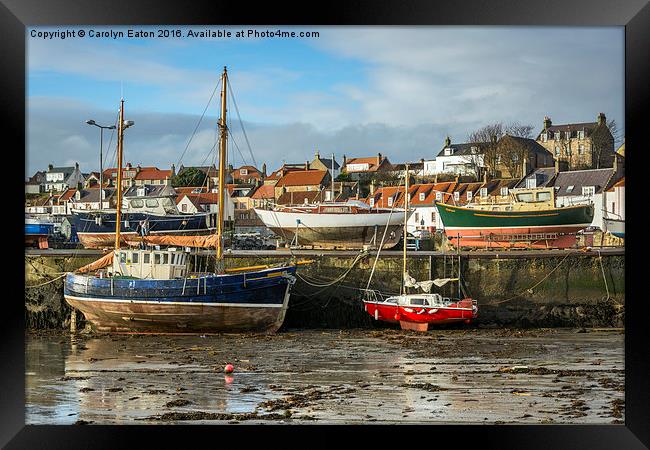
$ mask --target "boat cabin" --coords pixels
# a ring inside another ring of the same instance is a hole
[[[183,278],[188,275],[188,261],[189,253],[172,247],[170,248],[158,250],[154,249],[122,249],[115,251],[112,265],[109,269],[109,273],[113,275],[119,275],[145,279],[168,279]]]
[[[484,197],[475,197],[475,203],[466,205],[469,208],[485,209],[497,211],[542,210],[552,209],[556,208],[555,203],[555,191],[553,187],[547,187],[543,188],[517,188],[509,190],[507,198],[490,196]]]
[[[126,190],[123,195],[125,203],[123,211],[134,213],[148,213],[160,215],[173,215],[180,214],[176,205],[175,200],[178,194],[170,185],[135,185]]]

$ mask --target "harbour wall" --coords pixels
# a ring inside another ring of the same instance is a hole
[[[527,257],[509,254],[488,257],[469,254],[461,255],[460,262],[465,292],[480,303],[478,327],[624,327],[625,271],[623,254],[599,254],[567,251]],[[292,291],[284,328],[366,328],[386,326],[377,322],[364,311],[360,290],[366,288],[375,260],[374,254],[358,259],[352,268],[355,255],[340,255],[323,252],[300,257],[314,262],[298,267],[299,277]],[[94,260],[96,256],[63,256],[25,255],[25,319],[27,329],[68,328],[70,320],[70,309],[63,299],[63,279],[47,282]],[[408,273],[418,281],[457,276],[458,257],[452,254],[445,256],[413,253],[407,259]],[[403,258],[396,252],[378,257],[370,285],[371,289],[394,293],[399,292]],[[285,263],[289,257],[264,252],[263,256],[253,256],[249,251],[247,255],[227,257],[225,267],[235,267]],[[458,283],[451,282],[441,288],[433,290],[447,296],[457,296]],[[83,317],[78,313],[76,326],[83,327]],[[202,265],[210,265],[212,258],[204,257]]]

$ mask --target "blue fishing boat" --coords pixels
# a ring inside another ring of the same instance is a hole
[[[223,245],[227,129],[226,114],[226,87],[228,83],[225,67],[222,75],[221,112],[219,123],[219,209],[215,234],[205,236],[156,235],[145,233],[126,239],[128,244],[137,244],[137,248],[122,248],[123,242],[121,230],[123,224],[121,183],[123,143],[124,115],[124,100],[121,101],[117,148],[118,171],[117,179],[118,193],[114,226],[115,248],[100,259],[66,276],[64,287],[64,298],[70,306],[81,311],[97,332],[148,332],[197,333],[235,331],[274,332],[282,325],[288,305],[291,287],[295,281],[296,263],[273,267],[265,266],[225,268]],[[216,248],[215,272],[202,272],[191,266],[192,248]]]
[[[49,236],[53,235],[54,231],[54,224],[50,217],[38,217],[26,215],[25,220],[25,245],[33,246],[37,246],[40,248],[47,248],[48,244],[47,240]]]

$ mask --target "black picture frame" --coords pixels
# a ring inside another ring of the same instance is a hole
[[[643,182],[647,150],[643,144],[650,115],[648,110],[650,10],[647,0],[630,0],[622,3],[604,0],[486,1],[453,0],[396,2],[329,1],[317,5],[269,2],[252,5],[201,0],[190,2],[121,0],[76,2],[72,0],[2,0],[0,7],[0,53],[3,63],[0,94],[2,99],[3,156],[16,156],[13,163],[5,163],[5,175],[10,178],[5,190],[16,211],[6,215],[3,225],[5,250],[12,242],[17,259],[25,253],[21,244],[23,201],[17,191],[23,180],[24,168],[21,163],[21,149],[25,149],[26,27],[41,25],[215,24],[408,25],[500,25],[625,26],[625,116],[627,189],[630,207],[626,208],[627,220],[626,277],[627,293],[625,324],[625,425],[440,425],[412,426],[408,428],[360,426],[346,427],[346,435],[319,425],[304,427],[254,426],[255,430],[246,426],[177,426],[173,427],[127,426],[25,426],[24,307],[21,299],[24,288],[24,275],[11,256],[5,254],[5,291],[2,327],[2,419],[0,423],[0,443],[8,448],[118,448],[139,445],[183,448],[196,444],[240,446],[264,432],[263,441],[281,446],[311,446],[313,437],[324,436],[319,441],[331,445],[351,444],[352,435],[366,447],[375,444],[410,446],[414,438],[426,445],[459,444],[480,448],[508,448],[633,449],[650,447],[650,370],[645,311],[642,215],[645,199]]]

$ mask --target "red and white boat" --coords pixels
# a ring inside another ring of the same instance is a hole
[[[477,317],[478,313],[477,301],[467,297],[461,299],[448,298],[436,293],[427,293],[433,285],[441,286],[451,281],[459,281],[459,296],[463,288],[460,282],[460,264],[457,278],[443,278],[418,282],[409,275],[406,270],[407,249],[406,240],[404,240],[403,257],[402,290],[400,295],[384,296],[379,291],[369,289],[370,281],[374,272],[374,266],[368,283],[368,287],[364,292],[363,302],[365,311],[377,320],[393,323],[399,323],[401,328],[419,331],[427,331],[429,324],[445,324],[462,322],[468,324]],[[408,294],[408,288],[422,289],[423,293],[419,294]],[[408,213],[404,214],[404,229],[408,218]],[[408,179],[406,179],[405,192],[408,192]],[[404,211],[408,211],[408,197],[406,197],[406,207]]]
[[[428,324],[445,324],[462,322],[468,324],[478,316],[478,310],[477,301],[470,298],[465,298],[461,300],[443,297],[439,294],[406,294],[390,297],[384,299],[377,295],[377,291],[367,291],[375,293],[368,295],[364,302],[364,307],[367,312],[376,319],[392,323],[399,323],[402,329],[410,329],[420,331],[428,331]]]

